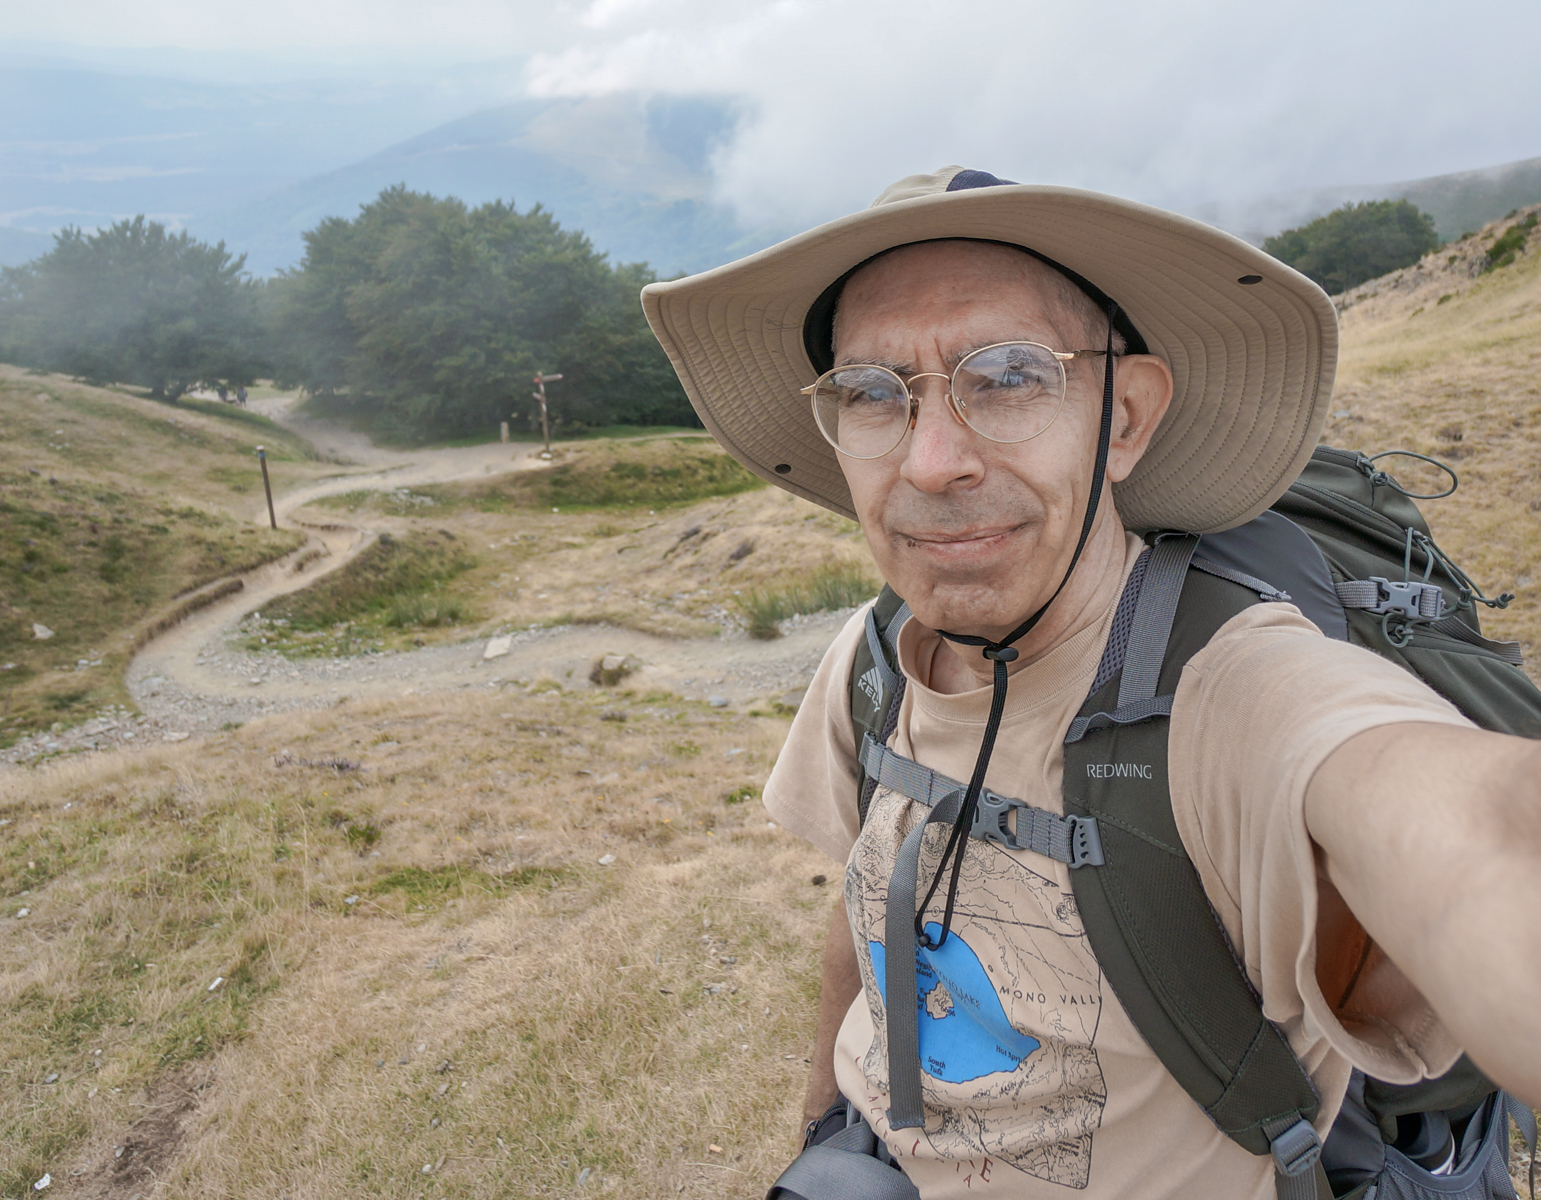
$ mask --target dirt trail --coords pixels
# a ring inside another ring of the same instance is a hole
[[[274,497],[280,521],[307,530],[308,546],[247,576],[243,591],[194,615],[139,652],[126,674],[130,693],[145,717],[137,722],[93,721],[54,740],[101,747],[129,740],[176,740],[270,712],[330,706],[344,697],[395,696],[465,688],[497,689],[551,676],[565,687],[585,687],[593,659],[602,654],[632,655],[643,664],[627,686],[668,689],[689,697],[736,705],[758,699],[775,699],[806,684],[845,613],[826,613],[787,622],[787,636],[773,642],[753,641],[742,635],[695,640],[665,639],[618,628],[582,626],[528,631],[513,635],[507,654],[486,660],[487,638],[404,653],[291,661],[275,653],[245,651],[235,628],[245,615],[343,565],[378,535],[354,516],[334,523],[296,523],[288,516],[310,500],[362,489],[390,489],[486,477],[541,465],[538,446],[501,444],[404,452],[380,448],[354,432],[292,413],[293,397],[251,402],[253,408],[307,438],[326,456],[363,467]],[[308,553],[313,558],[300,570],[294,569]],[[263,507],[251,519],[266,520]]]

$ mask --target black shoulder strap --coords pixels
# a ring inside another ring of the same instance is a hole
[[[886,584],[865,619],[865,636],[858,646],[849,682],[850,707],[855,731],[855,747],[858,763],[858,804],[861,823],[865,824],[869,804],[876,787],[876,780],[870,777],[862,760],[864,737],[870,735],[879,746],[885,744],[894,729],[905,686],[905,679],[898,666],[896,646],[897,633],[909,615],[908,605]]]
[[[1320,1106],[1314,1087],[1280,1032],[1268,1021],[1180,841],[1170,803],[1167,762],[1170,705],[1183,667],[1228,619],[1260,600],[1255,590],[1190,565],[1197,538],[1167,538],[1155,546],[1134,611],[1124,664],[1095,690],[1072,726],[1064,763],[1064,811],[1098,820],[1105,861],[1070,873],[1086,934],[1117,997],[1156,1055],[1223,1132],[1252,1153],[1275,1156],[1280,1197],[1313,1198],[1327,1185],[1318,1165],[1321,1144],[1311,1126]]]

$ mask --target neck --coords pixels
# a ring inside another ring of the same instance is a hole
[[[1033,630],[1016,644],[1018,658],[1007,666],[1011,675],[1042,658],[1060,644],[1096,621],[1112,604],[1122,582],[1126,551],[1124,529],[1110,503],[1098,516],[1081,558],[1061,593]],[[990,685],[994,666],[977,647],[956,644],[943,639],[931,663],[929,686],[936,692],[955,694]]]

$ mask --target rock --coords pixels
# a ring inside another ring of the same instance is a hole
[[[591,1174],[593,1168],[585,1167],[580,1173],[577,1179],[577,1186],[582,1187],[587,1181]]]
[[[30,908],[23,907],[17,911],[16,916],[19,918],[27,917],[30,913]]]
[[[812,886],[823,886],[827,881],[827,877],[822,874],[817,874],[812,877],[811,882]]]
[[[510,634],[489,639],[483,655],[483,661],[491,660],[508,655],[511,651],[513,638]]]
[[[630,655],[606,654],[595,661],[589,674],[589,681],[594,684],[607,687],[614,686],[640,668],[642,664],[638,659]]]
[[[344,901],[345,905],[351,906],[357,904],[360,898],[358,895],[352,895],[345,898]]]
[[[188,740],[191,736],[190,732],[174,731],[163,734],[163,741],[170,743],[179,743]]]
[[[598,865],[607,866],[614,864],[617,860],[615,855],[611,854],[606,854],[598,859]]]
[[[708,698],[708,705],[713,708],[726,708],[729,703],[727,698],[720,696],[712,696]]]
[[[32,628],[34,640],[46,640],[55,636],[55,631],[40,623],[33,623]]]
[[[57,1082],[59,1078],[59,1074],[56,1072],[48,1074],[43,1081],[45,1085],[50,1085]]]

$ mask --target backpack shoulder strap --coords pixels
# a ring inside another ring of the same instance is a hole
[[[1072,885],[1087,936],[1116,995],[1156,1055],[1223,1132],[1252,1153],[1274,1155],[1280,1197],[1304,1200],[1331,1194],[1319,1165],[1320,1142],[1312,1126],[1320,1104],[1312,1082],[1275,1026],[1268,1021],[1181,843],[1170,803],[1167,763],[1168,716],[1183,666],[1230,618],[1261,600],[1257,590],[1191,565],[1197,538],[1165,538],[1154,546],[1130,625],[1124,664],[1096,687],[1069,731],[1064,762],[1064,811],[1098,821],[1104,861],[1070,873]]]
[[[910,614],[909,606],[886,584],[865,618],[865,635],[858,646],[848,685],[858,767],[858,804],[861,823],[865,824],[868,808],[878,782],[868,774],[862,753],[865,738],[869,736],[879,745],[884,745],[894,729],[906,681],[898,666],[896,645],[898,632]]]

